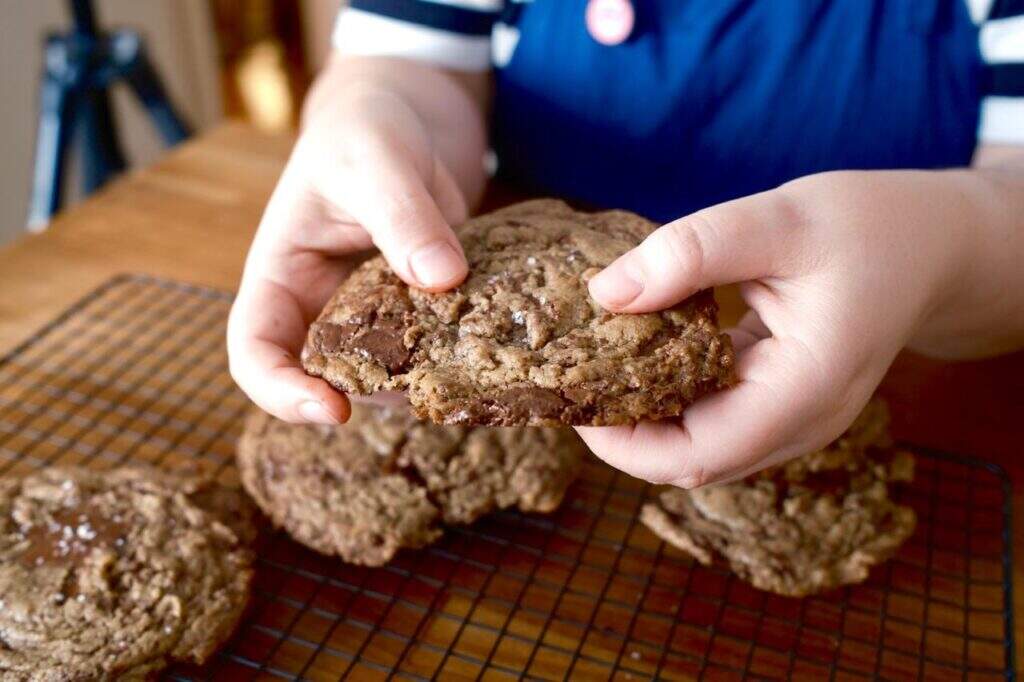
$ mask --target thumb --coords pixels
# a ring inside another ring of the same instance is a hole
[[[718,285],[747,281],[778,274],[792,254],[801,222],[798,210],[791,199],[780,190],[773,190],[717,205],[664,225],[651,234],[638,246],[620,257],[589,281],[591,296],[603,307],[616,312],[642,313],[665,309],[703,289]]]
[[[456,226],[460,225],[468,219],[469,209],[465,198],[461,189],[448,169],[439,159],[435,157],[434,164],[433,182],[431,188],[431,193],[442,215],[449,225]]]
[[[465,219],[466,211],[460,192],[446,169],[434,157],[427,168],[419,169],[415,160],[402,150],[385,148],[367,158],[358,168],[329,183],[321,183],[320,192],[329,202],[344,208],[348,214],[366,230],[393,270],[406,284],[430,291],[444,291],[460,283],[466,276],[468,269],[461,246],[451,227],[451,221]]]

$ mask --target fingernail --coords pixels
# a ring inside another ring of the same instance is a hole
[[[328,411],[322,403],[315,401],[308,401],[301,403],[298,407],[298,411],[303,418],[308,421],[313,423],[330,425],[339,424],[338,420]]]
[[[409,265],[414,277],[421,285],[429,287],[436,287],[448,284],[457,279],[465,271],[465,264],[463,259],[449,243],[442,241],[437,241],[421,247],[411,254],[409,258]]]
[[[628,272],[626,263],[621,260],[614,263],[593,277],[589,282],[589,289],[591,294],[600,304],[617,308],[625,307],[639,296],[643,290],[643,285]]]

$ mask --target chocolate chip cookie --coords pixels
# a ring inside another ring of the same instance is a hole
[[[242,493],[140,467],[98,471],[73,468],[52,468],[19,479],[0,482],[0,678],[15,680],[77,680],[148,679],[173,661],[203,662],[230,636],[247,603],[252,575],[252,555],[245,545],[253,537],[252,510]],[[231,513],[230,525],[222,514]]]
[[[549,428],[492,428],[435,425],[416,421],[407,409],[354,404],[351,420],[342,426],[290,425],[255,409],[248,418],[238,448],[238,463],[244,487],[275,524],[286,529],[296,540],[320,552],[339,555],[347,561],[367,565],[384,565],[401,547],[418,548],[441,537],[443,524],[466,524],[495,509],[513,506],[528,512],[551,512],[559,505],[569,484],[576,476],[585,448],[572,430]]]
[[[645,525],[669,543],[684,550],[706,565],[720,556],[735,573],[758,588],[788,596],[802,596],[865,580],[871,566],[887,559],[913,532],[916,518],[913,510],[894,502],[891,495],[893,485],[913,478],[913,458],[909,453],[893,449],[888,434],[886,405],[876,398],[842,437],[823,449],[740,481],[692,490],[671,489],[661,492],[655,501],[645,505],[640,516]]]
[[[538,200],[520,204],[468,221],[459,232],[470,268],[467,280],[452,292],[432,294],[405,286],[380,256],[363,263],[339,288],[310,330],[303,353],[304,369],[348,393],[367,394],[385,390],[407,390],[416,415],[438,423],[476,425],[610,425],[677,416],[698,397],[732,382],[734,358],[730,340],[717,329],[717,308],[711,291],[702,292],[666,311],[648,314],[612,314],[600,308],[587,292],[588,279],[651,233],[656,225],[624,210],[582,214],[557,200]]]

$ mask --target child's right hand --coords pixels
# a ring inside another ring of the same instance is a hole
[[[461,247],[451,228],[467,218],[466,191],[478,193],[484,181],[482,162],[484,139],[482,116],[460,84],[436,70],[415,64],[390,65],[378,74],[373,60],[347,60],[328,66],[308,104],[303,132],[268,204],[249,253],[228,327],[228,348],[232,377],[256,404],[277,417],[291,422],[341,423],[349,417],[348,400],[321,379],[305,375],[298,358],[308,326],[353,267],[355,255],[376,246],[399,277],[412,286],[436,292],[458,285],[468,272]],[[462,128],[457,136],[436,123],[446,119]],[[456,111],[434,111],[455,102]]]

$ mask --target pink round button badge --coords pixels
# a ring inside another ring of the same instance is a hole
[[[589,0],[586,10],[586,24],[588,31],[595,41],[605,46],[616,46],[626,41],[632,33],[635,21],[635,15],[633,7],[629,0]]]

